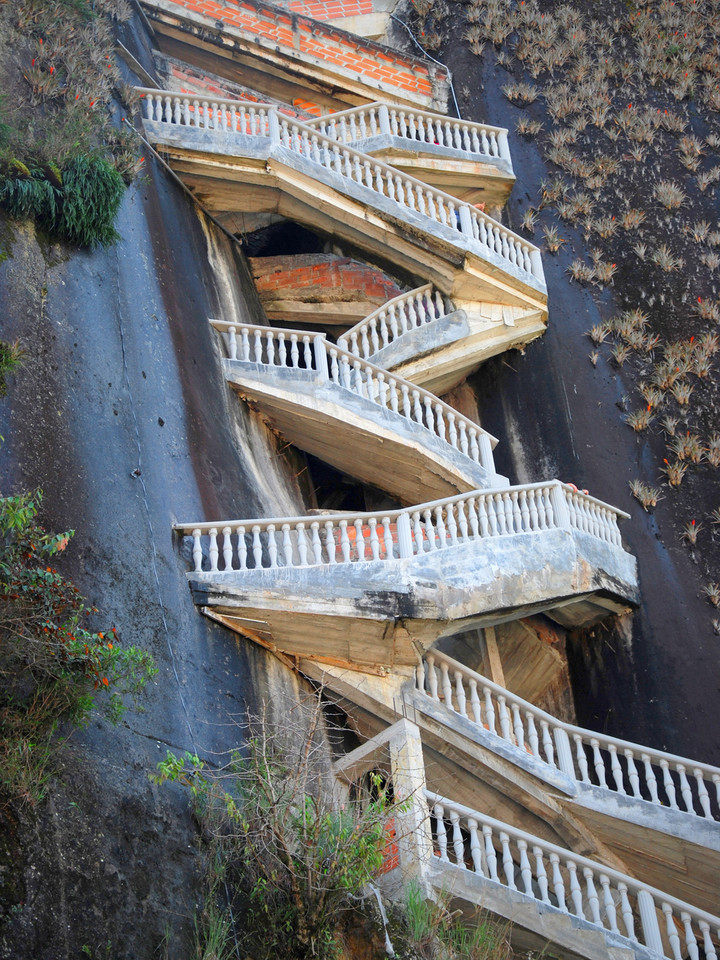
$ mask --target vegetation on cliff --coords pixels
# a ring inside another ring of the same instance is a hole
[[[588,329],[584,346],[595,375],[620,379],[626,391],[617,403],[619,417],[636,435],[644,472],[630,483],[630,491],[648,512],[663,501],[657,522],[672,524],[668,539],[690,550],[698,569],[697,592],[716,607],[720,601],[720,527],[717,516],[720,500],[720,380],[716,371],[720,346],[720,231],[716,222],[720,166],[720,4],[715,0],[610,0],[601,4],[539,0],[411,0],[411,22],[425,46],[443,54],[453,44],[461,107],[473,111],[473,78],[480,75],[480,60],[505,98],[507,115],[502,122],[538,145],[550,172],[521,211],[519,227],[561,260],[570,282],[591,290],[602,319]],[[468,52],[461,64],[457,57],[458,44]],[[720,634],[720,619],[708,620]]]
[[[0,62],[4,94],[0,101],[0,203],[14,218],[34,220],[50,236],[76,246],[106,245],[118,238],[113,225],[126,187],[141,167],[129,142],[129,134],[113,125],[110,107],[113,96],[120,91],[120,74],[113,55],[113,20],[129,19],[130,5],[120,0],[20,0],[11,7],[0,8],[0,27],[7,38]]]

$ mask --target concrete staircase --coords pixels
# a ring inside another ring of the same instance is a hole
[[[379,487],[405,506],[379,512],[310,511],[301,516],[181,522],[176,527],[195,601],[204,613],[274,652],[284,663],[330,688],[369,739],[337,763],[335,773],[347,784],[373,768],[391,775],[398,807],[397,866],[386,875],[388,890],[414,880],[431,898],[441,893],[470,914],[480,905],[510,922],[515,948],[593,960],[716,959],[719,930],[713,872],[718,853],[718,770],[564,724],[436,649],[461,632],[510,624],[539,613],[568,628],[589,625],[638,601],[636,562],[623,548],[618,523],[624,513],[560,481],[512,486],[494,471],[492,436],[437,398],[488,357],[531,341],[545,330],[547,294],[539,250],[478,207],[498,213],[514,181],[505,129],[445,117],[446,72],[313,19],[312,1],[290,11],[258,0],[142,0],[164,54],[274,98],[275,104],[142,88],[145,132],[187,187],[231,230],[237,213],[293,220],[381,267],[411,288],[347,327],[335,345],[319,332],[211,320],[228,353],[221,366],[229,385],[293,443],[361,481]],[[349,15],[375,15],[357,3]]]

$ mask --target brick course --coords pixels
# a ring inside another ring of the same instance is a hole
[[[322,61],[336,64],[364,79],[370,78],[404,91],[412,91],[431,98],[433,91],[432,76],[427,66],[413,58],[392,51],[339,30],[321,21],[320,12],[327,18],[329,11],[334,16],[350,16],[372,11],[372,0],[336,0],[329,4],[315,3],[304,0],[292,0],[286,10],[259,2],[254,3],[243,0],[169,0],[178,7],[223,23],[297,53],[296,39],[301,52]],[[435,75],[441,80],[446,79],[446,74],[438,68]],[[306,14],[314,12],[319,16],[312,20]]]
[[[268,301],[280,299],[313,302],[368,301],[379,305],[401,294],[401,290],[394,281],[377,269],[346,257],[339,257],[328,254],[302,254],[249,259],[250,266],[261,300]]]

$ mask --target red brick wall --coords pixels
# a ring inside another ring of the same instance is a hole
[[[415,59],[339,30],[319,21],[253,0],[170,0],[177,7],[223,23],[292,51],[303,53],[355,73],[364,80],[374,80],[406,92],[431,97],[433,92],[429,68]],[[338,7],[342,7],[345,0],[337,0]],[[443,72],[438,70],[438,76],[444,80]],[[367,0],[351,0],[361,4]]]
[[[280,299],[297,300],[311,302],[354,300],[366,300],[379,305],[401,294],[401,289],[381,271],[349,258],[326,255],[290,255],[250,259],[250,265],[261,299],[266,301]]]

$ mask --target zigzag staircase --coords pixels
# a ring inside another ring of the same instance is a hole
[[[445,117],[446,75],[438,69],[310,18],[257,0],[143,0],[163,53],[253,89],[246,99],[142,88],[145,132],[189,188],[228,226],[238,211],[284,216],[334,239],[401,276],[407,289],[332,340],[319,331],[210,320],[224,346],[223,375],[241,399],[251,401],[289,442],[393,498],[396,508],[365,512],[308,511],[305,515],[177,523],[195,601],[205,614],[271,650],[284,662],[333,691],[366,742],[335,765],[339,783],[356,784],[368,770],[382,769],[402,800],[385,880],[389,894],[413,879],[431,897],[444,890],[463,911],[481,906],[511,921],[513,945],[520,950],[557,949],[566,957],[716,960],[720,929],[715,879],[720,855],[720,769],[566,724],[462,660],[473,636],[485,643],[536,616],[565,628],[589,625],[638,601],[636,562],[623,547],[618,525],[624,513],[559,480],[513,486],[494,469],[495,438],[439,398],[487,358],[542,334],[546,319],[546,289],[538,250],[473,204],[499,210],[514,182],[506,130]]]

